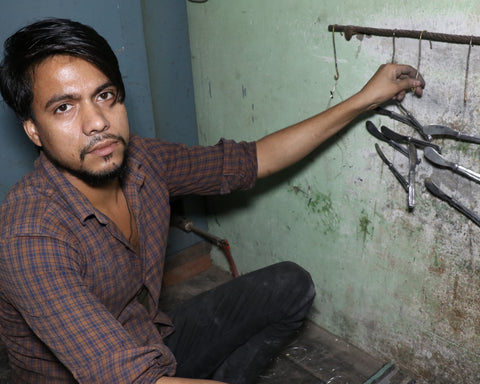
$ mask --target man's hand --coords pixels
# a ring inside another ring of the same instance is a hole
[[[405,97],[406,92],[411,91],[416,95],[420,97],[422,95],[425,82],[422,76],[418,73],[416,69],[408,65],[386,64],[380,66],[377,71],[359,93],[360,95],[371,103],[367,108],[367,110],[373,109],[385,102],[392,99],[400,101]]]

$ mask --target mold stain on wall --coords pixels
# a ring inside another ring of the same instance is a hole
[[[363,241],[364,244],[368,235],[373,236],[373,226],[372,222],[367,214],[363,208],[359,219],[358,233],[359,232]]]
[[[304,201],[306,210],[310,215],[314,215],[320,226],[321,223],[322,230],[325,235],[329,233],[334,232],[337,230],[340,223],[339,217],[334,207],[330,194],[323,193],[317,190],[313,190],[311,186],[293,185],[291,189],[295,195],[299,197]]]

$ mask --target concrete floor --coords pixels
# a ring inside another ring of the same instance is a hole
[[[329,333],[311,322],[307,322],[304,327],[281,352],[274,360],[271,366],[258,379],[257,384],[293,384],[411,384],[416,383],[409,374],[384,361],[380,361]],[[224,282],[231,278],[229,274],[218,268],[213,267],[187,280],[164,289],[161,306],[168,309],[179,302]],[[0,344],[0,384],[10,384],[9,377],[8,359],[4,346]]]

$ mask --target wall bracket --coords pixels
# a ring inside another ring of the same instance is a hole
[[[385,29],[347,25],[336,25],[328,25],[328,31],[333,32],[340,32],[344,34],[347,41],[351,39],[353,35],[361,34],[362,35],[368,35],[401,38],[409,38],[457,44],[476,45],[480,45],[480,36],[475,36],[459,35],[439,33],[415,30],[391,29]]]

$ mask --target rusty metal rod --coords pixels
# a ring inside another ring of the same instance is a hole
[[[343,25],[336,25],[328,25],[328,31],[340,32],[344,34],[347,41],[351,39],[353,35],[361,34],[366,35],[401,38],[409,38],[457,44],[476,45],[480,45],[480,37],[478,36],[459,35],[430,32],[423,30],[384,29],[359,26]]]

